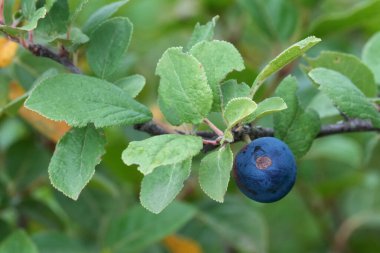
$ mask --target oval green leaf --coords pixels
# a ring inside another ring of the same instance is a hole
[[[189,177],[190,173],[191,163],[191,159],[184,160],[186,161],[173,164],[161,166],[157,168],[151,173],[143,178],[141,185],[140,198],[141,203],[145,208],[154,213],[159,213],[171,203],[184,186],[184,181]]]
[[[344,113],[348,116],[354,118],[358,118],[366,120],[371,120],[374,126],[380,127],[380,114],[377,110],[374,105],[370,103],[364,95],[347,77],[336,71],[323,68],[316,68],[309,72],[308,74],[313,81],[319,85],[319,89],[329,97],[340,111]]]
[[[256,110],[257,106],[257,104],[249,98],[245,97],[241,97],[239,98],[235,98],[231,100],[230,101],[226,106],[225,110],[224,111],[224,117],[225,119],[228,123],[228,129],[233,129],[231,128],[242,121]]]
[[[140,141],[132,141],[122,153],[122,159],[126,165],[139,164],[139,171],[146,175],[152,172],[156,167],[173,164],[181,162],[198,154],[203,146],[202,138],[196,136],[173,134],[166,134],[164,135],[156,136]]]
[[[225,79],[226,75],[234,70],[240,71],[244,69],[244,62],[239,52],[231,43],[224,41],[212,40],[214,41],[204,41],[197,44],[191,48],[190,53],[201,63],[204,68],[207,77],[207,81],[211,88],[213,93],[213,110],[219,111],[221,103],[221,95],[220,82]]]
[[[128,18],[120,17],[116,18],[113,18],[104,22],[96,28],[90,37],[90,41],[87,52],[88,63],[97,76],[104,79],[110,76],[118,69],[121,60],[124,54],[128,49],[134,27]]]
[[[83,127],[92,122],[97,127],[103,127],[124,124],[133,124],[145,122],[151,120],[151,114],[148,108],[134,100],[124,91],[111,83],[103,80],[83,75],[67,74],[62,74],[43,80],[32,92],[30,96],[25,102],[25,106],[30,109],[37,112],[50,119],[60,121],[65,121],[72,126]]]
[[[366,44],[363,49],[362,56],[363,61],[365,62],[372,71],[375,76],[376,82],[378,84],[380,84],[380,32],[378,32],[370,38],[368,42]]]
[[[95,166],[100,163],[101,157],[105,152],[104,145],[105,147],[106,142],[104,134],[90,125],[84,128],[73,128],[63,136],[57,145],[49,165],[48,171],[50,180],[53,186],[67,196],[75,200],[77,199],[80,193],[95,173]]]
[[[323,51],[318,57],[314,58],[308,58],[307,60],[311,67],[315,68],[320,67],[335,70],[348,77],[365,95],[369,97],[373,97],[377,96],[377,87],[375,81],[374,76],[372,72],[360,59],[353,55],[337,52],[327,51]]]
[[[163,55],[157,65],[156,72],[160,77],[160,82],[158,92],[161,104],[170,106],[172,111],[174,111],[178,119],[173,123],[188,123],[199,124],[207,115],[211,109],[212,97],[212,92],[209,85],[207,83],[207,78],[204,69],[197,59],[189,54],[182,52],[182,48],[169,48]],[[170,118],[170,115],[166,115],[169,110],[162,110],[166,118]]]
[[[233,165],[233,155],[229,143],[228,145],[223,146],[217,151],[215,151],[205,156],[201,161],[199,172],[199,182],[202,189],[207,195],[218,202],[223,202],[225,193],[226,193],[230,177],[230,173]]]

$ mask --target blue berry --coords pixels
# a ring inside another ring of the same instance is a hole
[[[291,189],[295,183],[296,175],[296,165],[294,157],[291,151],[287,145],[279,139],[271,137],[262,137],[264,138],[259,138],[246,145],[237,155],[234,162],[233,175],[240,190],[249,198],[256,201],[266,203],[274,202],[284,197]]]

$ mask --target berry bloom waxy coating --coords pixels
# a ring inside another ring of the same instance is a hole
[[[294,157],[288,146],[279,139],[271,137],[263,137],[253,141],[240,150],[235,159],[233,171],[233,175],[240,190],[248,197],[259,202],[268,203],[276,201],[284,197],[291,189],[295,183],[296,175],[296,165]]]

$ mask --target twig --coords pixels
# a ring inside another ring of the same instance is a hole
[[[331,135],[336,134],[344,133],[357,132],[368,132],[372,131],[376,132],[380,132],[380,128],[373,126],[371,122],[364,120],[355,119],[351,119],[351,120],[335,124],[327,125],[321,127],[321,130],[317,136],[318,137],[322,137]]]
[[[18,43],[24,47],[36,56],[41,57],[49,58],[59,63],[67,68],[70,72],[74,73],[81,74],[81,72],[79,68],[74,65],[67,55],[60,55],[56,53],[44,46],[37,44],[29,43],[22,43],[25,42],[21,39],[13,36],[8,35],[8,38],[12,40],[13,41]]]
[[[205,124],[206,124],[219,136],[223,136],[224,133],[209,120],[206,118],[203,120]]]
[[[351,119],[351,120],[339,123],[322,126],[317,138],[323,137],[331,135],[343,133],[360,132],[380,132],[380,128],[373,126],[371,122],[363,120],[355,119]],[[252,140],[262,137],[267,137],[274,136],[274,130],[270,128],[255,127],[248,125],[243,126],[232,130],[235,142],[244,141],[244,135],[247,135]],[[143,131],[153,135],[167,134],[167,132],[151,121],[143,124],[139,124],[134,127],[138,130]],[[196,132],[196,135],[213,141],[219,137],[216,133],[212,132],[206,132],[202,131],[200,132]],[[214,144],[210,145],[205,143],[205,146],[211,146],[204,149],[208,150],[215,148]]]

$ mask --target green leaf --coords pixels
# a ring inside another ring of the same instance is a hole
[[[145,85],[146,80],[145,79],[142,75],[135,74],[121,79],[115,82],[115,86],[116,85],[125,91],[132,97],[136,97],[141,91]]]
[[[258,27],[263,34],[262,37],[266,36],[272,41],[280,40],[283,41],[287,41],[289,37],[293,34],[297,26],[297,20],[299,16],[297,12],[297,8],[290,2],[286,0],[269,0],[265,1],[259,0],[241,0],[237,2],[240,4],[253,20],[255,24],[254,25]]]
[[[0,24],[0,31],[2,31],[7,34],[14,36],[20,37],[27,32],[33,30],[37,27],[37,23],[38,23],[40,19],[44,18],[47,12],[46,7],[42,7],[35,11],[33,16],[24,25],[20,27],[13,27],[5,25]]]
[[[75,9],[71,14],[69,20],[70,18],[70,23],[73,23],[84,8],[89,2],[89,0],[80,0],[75,2],[80,2],[76,4]]]
[[[250,87],[245,83],[238,84],[236,80],[228,80],[221,84],[222,100],[222,102],[223,110],[228,103],[228,102],[234,98],[243,97],[250,97]]]
[[[211,88],[213,93],[213,110],[218,111],[220,110],[221,98],[222,94],[221,93],[220,83],[228,74],[234,70],[240,71],[244,69],[244,62],[240,54],[236,48],[230,43],[225,41],[220,41],[215,40],[211,41],[204,41],[197,44],[191,48],[190,53],[201,63],[204,68],[207,77],[207,81]]]
[[[90,125],[84,128],[73,128],[63,136],[57,145],[48,168],[50,180],[53,186],[70,198],[77,200],[80,193],[91,179],[95,172],[95,166],[100,163],[101,157],[105,152],[104,146],[107,144],[103,134]]]
[[[209,227],[219,235],[221,236],[224,242],[232,246],[241,252],[268,252],[268,241],[266,221],[260,214],[257,209],[251,205],[249,205],[240,198],[230,196],[226,196],[222,209],[220,205],[209,205],[197,215],[202,222],[203,226]]]
[[[116,18],[113,18],[104,22],[94,30],[90,37],[90,41],[87,52],[87,56],[90,67],[94,71],[96,75],[103,79],[104,79],[110,76],[117,70],[120,65],[120,62],[124,54],[128,49],[134,27],[128,18],[120,17]]]
[[[340,111],[344,113],[348,116],[354,118],[367,119],[371,120],[374,126],[380,127],[380,113],[376,109],[374,105],[370,103],[364,95],[347,77],[343,75],[338,72],[332,70],[321,68],[316,68],[309,72],[308,74],[313,81],[319,85],[319,89],[329,97]]]
[[[324,51],[316,58],[308,58],[307,60],[310,66],[314,68],[321,67],[334,70],[348,77],[365,95],[369,97],[373,97],[377,96],[377,87],[375,82],[373,73],[371,71],[360,59],[353,55],[338,52]]]
[[[322,16],[313,22],[311,27],[308,32],[308,34],[314,34],[317,36],[324,37],[330,34],[335,34],[340,31],[348,29],[354,29],[359,26],[363,24],[369,20],[378,20],[378,11],[380,8],[380,1],[376,0],[372,1],[355,1],[358,3],[353,8],[349,8],[345,11],[341,11]]]
[[[196,209],[186,204],[178,202],[174,202],[160,214],[152,214],[140,206],[137,206],[130,209],[121,217],[113,220],[109,229],[106,234],[105,244],[108,250],[107,252],[120,253],[133,253],[141,251],[152,244],[161,240],[166,236],[174,233],[189,221],[191,220],[196,213]]]
[[[182,123],[182,122],[177,114],[177,113],[176,109],[165,103],[161,97],[159,95],[158,99],[158,103],[160,110],[165,116],[166,120],[171,124],[175,126],[181,125]]]
[[[72,27],[69,31],[69,36],[65,33],[58,35],[55,37],[48,39],[46,39],[47,42],[52,43],[57,43],[57,42],[63,45],[69,52],[73,52],[76,51],[79,46],[89,41],[89,37],[83,33],[80,29],[76,27]]]
[[[160,84],[158,89],[159,99],[162,101],[160,105],[164,104],[171,107],[171,110],[174,111],[178,118],[178,121],[182,123],[188,123],[199,124],[207,115],[211,109],[212,97],[212,92],[208,84],[205,72],[201,64],[191,55],[182,52],[182,48],[169,48],[162,56],[157,65],[156,74],[160,76]],[[165,117],[169,118],[166,110],[163,110]]]
[[[61,74],[45,80],[33,90],[30,96],[25,102],[25,106],[32,110],[37,112],[50,119],[60,121],[64,120],[70,125],[79,127],[83,127],[90,123],[94,123],[96,127],[103,127],[121,124],[133,124],[145,122],[151,120],[151,113],[146,107],[132,99],[126,92],[114,85],[103,80],[83,75],[67,74]],[[66,92],[68,91],[76,91],[74,92]]]
[[[274,124],[275,136],[288,144],[295,156],[302,157],[310,148],[313,141],[319,132],[321,123],[318,114],[313,110],[309,109],[305,111],[300,106],[296,95],[297,87],[297,80],[290,76],[282,81],[276,91],[276,95],[283,98],[288,108],[278,113],[274,114]]]
[[[376,83],[380,85],[380,32],[378,32],[370,38],[363,48],[362,56],[363,62],[365,62],[372,71],[375,76]]]
[[[101,23],[110,17],[121,7],[128,2],[130,1],[128,0],[125,0],[121,1],[113,2],[100,8],[90,16],[86,22],[83,27],[83,31],[87,34],[91,34],[94,29],[98,27]]]
[[[45,230],[44,232],[40,232],[33,235],[33,240],[36,244],[41,253],[84,253],[89,252],[80,244],[80,239],[62,232],[51,231]]]
[[[155,136],[142,141],[132,141],[122,154],[122,159],[126,165],[136,164],[140,165],[138,169],[145,175],[146,175],[152,172],[154,168],[164,165],[168,165],[181,162],[198,154],[203,146],[202,138],[196,136],[173,134],[164,134],[166,135]]]
[[[36,0],[23,0],[21,3],[21,7],[23,16],[28,20],[32,17],[36,10],[35,1]]]
[[[258,119],[269,114],[287,109],[287,106],[285,102],[282,98],[278,97],[271,97],[262,101],[258,104],[257,105],[257,109],[248,117],[243,121],[247,123],[248,123]]]
[[[3,241],[0,245],[0,253],[9,253],[13,252],[22,253],[38,253],[37,247],[35,245],[24,231],[20,230],[18,230],[14,232]]]
[[[217,151],[215,151],[205,156],[201,161],[199,172],[199,182],[202,189],[208,196],[215,200],[219,202],[223,202],[225,193],[226,193],[230,177],[230,173],[233,165],[233,155],[229,143],[228,145],[223,146]]]
[[[286,49],[282,52],[274,59],[268,63],[258,75],[255,80],[251,88],[251,95],[253,96],[258,89],[261,85],[269,76],[278,71],[291,62],[297,58],[301,56],[308,50],[322,40],[313,36],[310,36],[294,44]]]
[[[257,104],[249,98],[245,97],[238,97],[240,98],[235,98],[229,101],[229,102],[226,106],[224,111],[223,114],[224,119],[226,120],[228,125],[224,132],[224,134],[222,142],[226,141],[229,142],[233,142],[233,135],[231,131],[232,128],[239,123],[243,121],[256,110],[257,106]]]
[[[242,121],[256,110],[257,106],[257,104],[249,98],[243,97],[239,98],[235,98],[231,100],[230,101],[226,106],[224,113],[224,117],[228,123],[228,128],[230,129],[237,124]]]
[[[186,47],[186,51],[188,51],[196,44],[203,41],[210,41],[213,39],[215,26],[216,26],[216,23],[219,18],[219,16],[214,16],[211,21],[204,25],[199,25],[201,24],[197,23]]]
[[[339,110],[335,107],[333,103],[329,98],[328,96],[321,92],[319,92],[319,93],[315,95],[306,108],[310,108],[314,110],[319,114],[320,118],[325,118],[330,117],[339,116],[340,114]]]
[[[308,109],[304,111],[300,108],[299,108],[297,113],[288,129],[286,136],[282,138],[284,142],[288,144],[295,156],[299,158],[306,154],[320,130],[321,126],[319,115],[312,109]],[[276,138],[278,136],[275,134]]]
[[[183,188],[184,182],[190,175],[191,159],[188,159],[178,163],[167,165],[161,166],[157,168],[151,173],[143,178],[141,185],[140,199],[141,203],[145,208],[154,213],[159,213],[170,204],[181,190]]]
[[[69,16],[69,8],[67,0],[58,0],[60,1],[55,1],[53,6],[52,7],[48,12],[48,13],[45,18],[40,21],[37,30],[39,32],[47,35],[50,37],[54,37],[66,32],[67,31]]]
[[[11,26],[14,20],[14,8],[15,0],[5,0],[4,3],[3,11],[4,19],[4,23],[7,25]]]

